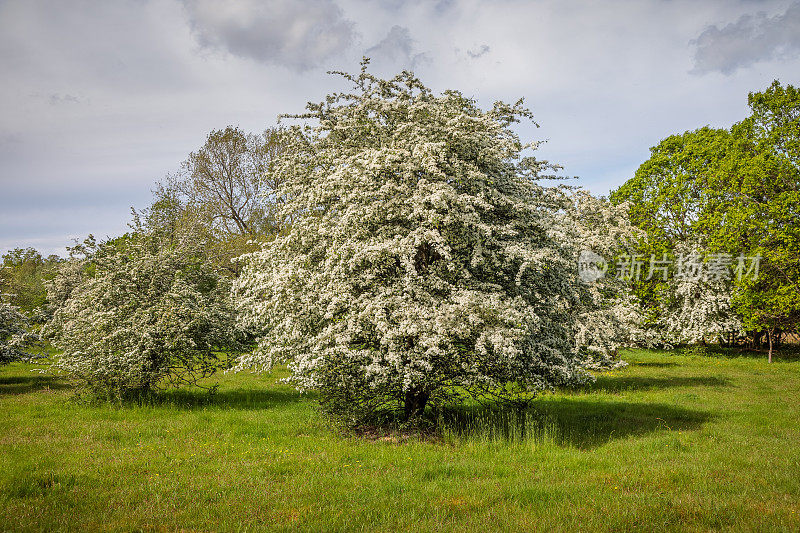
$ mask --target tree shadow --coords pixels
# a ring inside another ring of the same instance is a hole
[[[11,395],[20,395],[38,391],[57,390],[67,389],[69,385],[59,378],[55,376],[36,374],[28,376],[4,376],[0,377],[0,396]]]
[[[517,441],[529,440],[554,443],[559,446],[592,449],[615,439],[641,436],[658,431],[685,431],[698,429],[711,418],[710,413],[654,403],[635,403],[594,399],[560,398],[556,400],[538,401],[528,409],[481,407],[477,406],[452,408],[440,414],[439,423],[443,431],[464,438],[488,438],[494,440]]]
[[[631,366],[651,368],[665,368],[674,367],[678,364],[674,362],[630,362]]]
[[[270,409],[296,403],[307,399],[310,395],[301,393],[293,389],[239,388],[211,392],[201,389],[183,389],[163,391],[148,398],[146,402],[149,405],[187,410],[210,408],[238,410],[257,410]]]
[[[614,393],[684,387],[691,387],[708,386],[713,387],[730,386],[728,379],[711,376],[680,376],[658,377],[630,376],[597,376],[595,382],[577,389],[582,392],[593,392],[602,391]]]

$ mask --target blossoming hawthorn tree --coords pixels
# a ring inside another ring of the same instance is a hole
[[[193,383],[218,369],[225,352],[236,352],[240,347],[240,337],[235,326],[235,314],[229,300],[229,284],[190,242],[168,248],[148,234],[135,233],[85,249],[86,257],[68,260],[49,287],[56,309],[45,331],[60,352],[55,364],[92,392],[115,398],[123,398],[147,392],[163,386]]]
[[[521,104],[497,103],[486,112],[456,90],[436,96],[408,71],[386,81],[368,74],[366,60],[359,75],[337,73],[354,84],[354,92],[329,95],[323,103],[307,105],[308,113],[294,116],[317,124],[291,128],[291,144],[274,168],[283,184],[284,216],[294,221],[286,231],[256,252],[243,256],[244,267],[234,286],[243,324],[260,338],[257,350],[240,358],[239,367],[269,369],[278,362],[289,362],[292,381],[302,390],[318,390],[324,408],[352,423],[362,422],[377,412],[390,409],[406,419],[422,413],[427,404],[443,402],[456,390],[511,399],[587,379],[574,345],[575,307],[579,300],[574,251],[565,241],[562,212],[572,204],[563,190],[536,183],[552,166],[522,153],[526,148],[510,125],[532,115]]]
[[[593,370],[617,368],[627,365],[618,356],[619,349],[626,346],[655,344],[652,334],[644,328],[644,319],[628,280],[615,275],[606,262],[606,270],[598,273],[597,279],[584,279],[578,286],[581,296],[575,308],[575,349],[580,353],[584,367]],[[630,254],[646,235],[629,221],[627,204],[616,205],[604,198],[597,198],[581,188],[570,193],[571,206],[561,213],[562,223],[565,233],[562,240],[572,245],[576,256],[589,252],[606,261],[610,261],[621,254]]]
[[[29,360],[37,356],[30,351],[37,345],[39,340],[37,335],[27,330],[28,319],[14,306],[7,302],[0,300],[0,364],[6,364],[12,362]]]
[[[665,284],[659,306],[659,318],[655,325],[661,337],[668,345],[713,343],[740,336],[744,333],[744,328],[731,303],[734,286],[734,280],[723,277],[711,277],[704,270],[708,268],[707,260],[703,260],[703,251],[710,249],[703,236],[697,236],[684,243],[678,243],[675,248],[678,270]],[[683,260],[685,267],[679,266]]]

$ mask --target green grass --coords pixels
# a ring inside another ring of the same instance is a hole
[[[15,364],[0,369],[0,530],[155,530],[263,530],[464,531],[719,530],[800,531],[800,361],[781,359],[769,366],[762,358],[684,356],[638,351],[626,353],[629,368],[600,375],[596,384],[583,390],[542,396],[534,412],[522,415],[463,410],[449,416],[441,437],[428,440],[398,435],[370,439],[344,435],[329,428],[316,412],[313,401],[268,377],[245,374],[220,376],[220,391],[211,399],[202,391],[177,391],[150,405],[105,405],[78,402],[61,378],[31,372],[32,366]]]

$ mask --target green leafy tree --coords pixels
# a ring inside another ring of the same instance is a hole
[[[710,204],[712,176],[729,147],[730,133],[725,130],[705,127],[694,131],[668,137],[652,148],[650,158],[639,167],[634,177],[612,193],[611,198],[615,203],[626,202],[629,206],[631,222],[643,230],[646,236],[635,249],[643,262],[642,276],[633,282],[633,288],[652,332],[665,344],[716,341],[738,335],[741,325],[730,303],[731,283],[723,280],[710,283],[702,279],[680,280],[673,269],[665,280],[660,271],[650,272],[650,261],[655,266],[660,261],[677,262],[680,258],[698,254],[700,259],[711,248],[705,225],[713,208]]]
[[[750,93],[748,99],[751,115],[731,128],[729,147],[709,182],[711,209],[703,227],[715,247],[752,257],[760,257],[758,276],[743,276],[737,283],[734,304],[748,329],[765,331],[768,340],[770,361],[776,333],[780,331],[796,332],[800,321],[800,91],[791,85],[783,86],[777,80],[763,92]]]
[[[751,115],[728,130],[701,129],[665,139],[651,151],[651,158],[640,167],[634,177],[612,194],[613,201],[629,201],[632,222],[646,231],[648,238],[638,248],[642,254],[684,253],[730,254],[735,275],[729,281],[712,283],[702,280],[686,282],[653,279],[637,285],[637,293],[650,315],[652,324],[661,326],[663,335],[679,342],[705,341],[709,338],[734,338],[737,330],[747,329],[755,340],[765,334],[770,345],[769,360],[777,333],[797,331],[800,317],[800,163],[800,97],[796,88],[775,81],[766,91],[749,94]],[[752,261],[740,266],[739,257],[758,258],[759,275],[739,275]]]
[[[44,258],[39,252],[32,248],[15,248],[2,256],[2,266],[0,266],[0,293],[6,294],[10,304],[38,323],[44,319],[42,312],[47,301],[46,284],[55,274],[59,264],[64,260],[54,255]]]

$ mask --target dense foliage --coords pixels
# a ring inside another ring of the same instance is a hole
[[[46,330],[55,347],[62,351],[56,357],[56,365],[93,392],[115,397],[126,397],[146,392],[161,386],[192,383],[212,373],[225,363],[224,356],[240,348],[240,338],[235,327],[235,316],[229,301],[228,282],[212,268],[202,253],[190,244],[169,247],[145,234],[135,233],[84,250],[87,256],[69,260],[50,286],[51,296],[58,306]]]
[[[750,116],[732,127],[730,147],[719,162],[719,170],[712,174],[710,184],[712,213],[706,228],[713,246],[762,258],[758,277],[746,277],[739,283],[732,302],[747,329],[765,332],[771,348],[776,332],[796,332],[800,327],[800,90],[790,85],[782,86],[776,81],[766,91],[749,94]]]
[[[647,232],[648,238],[639,250],[643,255],[669,253],[674,256],[696,254],[703,258],[706,271],[711,261],[726,262],[732,274],[722,279],[676,279],[669,282],[653,279],[636,285],[637,293],[653,324],[665,339],[674,342],[734,342],[741,339],[756,344],[763,335],[772,343],[781,333],[796,332],[800,323],[800,174],[800,92],[790,85],[784,87],[776,81],[766,91],[748,95],[751,115],[728,130],[701,129],[667,138],[651,150],[651,157],[637,171],[636,176],[613,193],[612,200],[629,202],[632,222]],[[732,275],[739,257],[759,258],[759,273],[751,276]]]
[[[341,74],[355,85],[354,93],[330,95],[322,104],[310,104],[302,118],[316,121],[316,127],[293,128],[290,148],[276,166],[286,200],[282,212],[294,221],[289,229],[257,252],[244,257],[245,267],[235,286],[245,325],[261,335],[257,351],[242,357],[240,367],[271,368],[275,363],[288,361],[297,387],[320,391],[324,407],[355,422],[381,409],[396,409],[407,418],[421,412],[428,402],[438,403],[456,389],[511,398],[584,379],[574,344],[575,310],[581,295],[576,282],[574,249],[563,224],[563,212],[573,205],[565,191],[536,183],[549,165],[521,154],[525,147],[509,126],[531,114],[520,105],[497,104],[487,112],[455,90],[436,96],[409,72],[386,81],[371,76],[364,67],[359,75]]]
[[[59,257],[54,255],[44,257],[36,250],[32,248],[16,248],[5,253],[2,257],[2,265],[0,265],[0,294],[6,295],[8,302],[35,322],[40,323],[46,319],[46,304],[47,300],[46,283],[52,279],[63,260]]]

